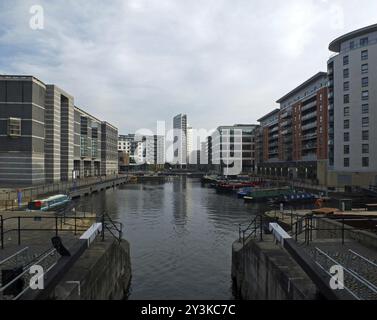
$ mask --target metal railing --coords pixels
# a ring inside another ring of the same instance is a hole
[[[337,266],[342,268],[343,272],[343,282],[339,283],[341,286],[357,300],[363,300],[376,299],[377,295],[377,286],[373,283],[360,274],[360,271],[355,271],[353,268],[338,261],[322,250],[316,247],[314,253],[314,260],[317,266],[319,267],[330,276],[334,276],[328,271],[333,266]],[[368,259],[350,250],[354,254],[361,257],[365,260],[369,261]]]
[[[108,215],[106,211],[104,211],[101,217],[102,227],[103,225],[102,232],[102,240],[104,240],[105,234],[105,230],[107,230],[119,243],[122,241],[123,231],[123,225],[120,221],[115,221]]]
[[[242,243],[242,246],[245,246],[246,242],[250,239],[254,237],[255,240],[259,235],[259,240],[263,242],[263,215],[257,215],[245,229],[243,229],[243,227],[240,223],[239,228],[239,242]]]
[[[18,266],[20,270],[19,274],[15,276],[9,276],[5,283],[0,283],[0,300],[18,300],[24,293],[30,289],[30,281],[33,274],[31,272],[31,268],[36,265],[40,266],[44,269],[43,276],[45,280],[48,276],[48,274],[57,263],[60,256],[59,256],[55,248],[50,248],[43,253],[37,257],[31,260],[22,262]],[[25,248],[9,258],[6,259],[8,262],[11,257],[12,259],[21,254],[28,248]],[[11,288],[15,286],[17,288]]]
[[[373,228],[363,228],[350,226],[349,222],[363,222],[367,223],[373,222],[377,222],[377,218],[354,218],[350,217],[336,218],[329,219],[328,217],[319,217],[311,214],[303,216],[301,219],[296,220],[292,225],[291,235],[293,236],[297,242],[300,235],[304,234],[304,244],[309,245],[313,240],[313,231],[328,231],[332,238],[339,238],[344,246],[346,237],[346,232],[362,231],[377,232],[377,225]],[[321,220],[334,221],[340,223],[340,226],[335,226],[334,228],[320,227],[319,228],[318,224]]]

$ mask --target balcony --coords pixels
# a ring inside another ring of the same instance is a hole
[[[317,127],[317,121],[315,121],[306,125],[302,126],[302,131],[304,131],[312,129]]]
[[[292,120],[290,119],[288,120],[287,120],[281,123],[281,127],[286,127],[292,124]]]
[[[303,145],[302,148],[303,151],[312,150],[317,149],[317,147],[316,143],[310,143]]]
[[[291,110],[283,112],[280,116],[281,119],[285,119],[291,116],[292,115],[292,111]]]
[[[307,154],[303,156],[302,155],[302,160],[305,161],[316,161],[317,159],[317,154],[315,153],[311,153]]]
[[[270,133],[273,133],[278,131],[279,129],[279,127],[277,126],[275,126],[270,129]]]
[[[313,134],[309,134],[302,136],[302,141],[305,141],[315,139],[317,138],[317,133],[311,133]]]
[[[281,134],[285,136],[286,135],[292,134],[292,129],[286,129],[281,132]]]
[[[317,101],[314,101],[302,107],[301,110],[303,112],[308,110],[312,108],[317,106]]]
[[[306,115],[301,117],[301,120],[304,121],[314,118],[317,118],[317,112],[315,111],[316,112],[312,112]]]

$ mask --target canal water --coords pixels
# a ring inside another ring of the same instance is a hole
[[[130,243],[133,276],[128,299],[160,299],[164,300],[185,299],[233,299],[231,275],[231,253],[232,243],[238,238],[238,225],[249,223],[257,211],[265,209],[252,204],[246,204],[235,196],[217,194],[215,190],[201,185],[200,180],[181,177],[162,184],[141,184],[127,185],[115,190],[110,190],[84,198],[79,202],[95,207],[99,212],[104,209],[112,216],[119,219],[124,225],[124,236]]]

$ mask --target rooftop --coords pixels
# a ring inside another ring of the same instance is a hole
[[[330,43],[329,48],[330,51],[338,53],[341,51],[341,44],[344,42],[349,40],[363,35],[364,34],[373,32],[377,31],[377,24],[373,24],[373,25],[368,26],[351,32],[339,37]]]
[[[280,109],[276,109],[278,108],[275,109],[261,118],[256,121],[261,122],[276,114],[280,112]]]
[[[285,100],[294,95],[312,83],[318,80],[323,77],[327,77],[327,73],[325,72],[318,72],[318,73],[291,91],[278,100],[277,103],[281,103]]]

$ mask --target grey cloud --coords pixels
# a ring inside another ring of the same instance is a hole
[[[325,70],[328,56],[327,45],[335,37],[345,32],[375,22],[376,1],[363,1],[363,7],[357,1],[327,0],[320,1],[308,0],[267,1],[237,0],[210,0],[204,1],[164,0],[100,1],[96,0],[38,1],[45,8],[46,28],[42,31],[31,31],[27,26],[29,7],[37,1],[18,1],[0,4],[2,23],[0,30],[0,47],[7,52],[0,64],[0,71],[4,73],[17,73],[34,74],[49,83],[55,83],[76,96],[76,103],[95,115],[114,123],[125,133],[144,127],[154,129],[156,120],[165,120],[171,122],[174,115],[181,112],[187,113],[191,124],[198,128],[213,128],[222,124],[245,123],[254,122],[273,107],[275,101],[288,91],[320,70]],[[334,25],[334,15],[338,15],[340,20]]]

